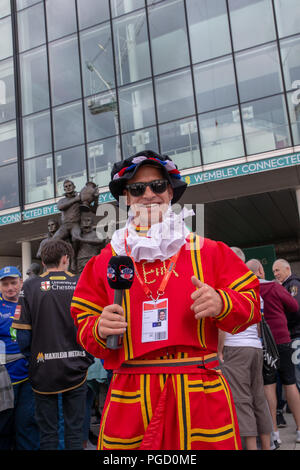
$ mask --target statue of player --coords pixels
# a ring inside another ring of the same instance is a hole
[[[93,228],[93,213],[83,213],[81,220],[81,233],[77,240],[79,242],[79,246],[77,254],[77,273],[80,274],[88,261],[92,257],[99,254],[101,250],[106,244],[106,240],[101,240],[97,237],[96,232]]]
[[[26,274],[28,277],[28,279],[34,278],[38,276],[40,272],[40,265],[37,263],[32,263],[28,269],[27,268]]]
[[[81,202],[80,208],[81,212],[86,211],[84,212],[89,212],[91,211],[95,213],[97,209],[98,205],[99,192],[98,187],[94,182],[90,181],[88,181],[85,186],[84,186],[80,192]]]
[[[69,180],[65,180],[63,184],[64,190],[64,197],[59,200],[57,204],[57,208],[61,211],[61,224],[58,230],[55,232],[54,237],[55,238],[66,240],[70,238],[72,242],[80,235],[80,205],[81,201],[80,194],[75,191],[75,186],[73,182]]]
[[[97,186],[89,181],[79,194],[75,189],[75,186],[73,182],[69,180],[65,180],[63,185],[64,189],[64,197],[59,200],[56,207],[61,211],[61,225],[53,237],[66,240],[66,239],[70,238],[72,243],[76,245],[76,241],[80,236],[80,232],[81,210],[82,202],[84,199],[85,206],[85,210],[89,209],[94,212],[96,212],[98,205],[98,192],[95,190]],[[90,186],[94,194],[92,198],[90,198]],[[88,197],[86,201],[84,195],[88,192]],[[76,246],[73,246],[76,254]]]

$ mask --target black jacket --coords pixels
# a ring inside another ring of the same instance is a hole
[[[293,274],[287,278],[282,284],[288,291],[298,302],[299,308],[297,313],[292,315],[288,319],[288,326],[292,340],[297,337],[300,337],[300,278],[296,275]]]
[[[38,393],[58,393],[78,387],[86,380],[87,370],[93,359],[77,342],[77,331],[70,313],[70,305],[78,279],[78,277],[66,271],[49,271],[24,283],[24,288],[20,295],[18,312],[15,316],[12,324],[14,328],[31,334],[16,335],[21,350],[29,360],[29,376],[33,389]]]

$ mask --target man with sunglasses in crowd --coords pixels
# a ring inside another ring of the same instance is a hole
[[[217,354],[218,328],[233,333],[242,331],[249,325],[260,322],[258,280],[239,258],[225,244],[202,238],[188,230],[183,220],[184,210],[177,215],[171,206],[179,200],[187,187],[173,161],[168,157],[149,150],[137,154],[114,165],[109,189],[118,202],[124,195],[129,211],[126,225],[115,232],[110,243],[95,257],[88,262],[77,285],[72,301],[71,312],[78,330],[78,342],[91,354],[104,360],[104,368],[115,370],[101,420],[98,448],[104,450],[127,449],[160,450],[237,449],[241,447],[235,411],[228,385],[218,368]],[[135,275],[131,288],[125,291],[122,306],[114,303],[114,291],[110,288],[107,277],[107,267],[112,255],[129,256],[133,262]],[[122,346],[117,349],[110,349],[107,338],[112,335],[122,335]],[[158,321],[158,311],[165,310],[164,320]]]

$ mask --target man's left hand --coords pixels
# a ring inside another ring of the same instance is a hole
[[[198,319],[206,317],[214,317],[221,313],[223,307],[223,303],[220,295],[216,292],[214,288],[202,282],[193,275],[191,279],[193,285],[198,289],[192,293],[191,297],[194,302],[191,306],[191,310],[193,310],[195,314],[195,318]]]

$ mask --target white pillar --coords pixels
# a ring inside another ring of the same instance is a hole
[[[205,220],[205,205],[203,204],[197,203],[196,206],[196,229],[196,233],[202,237],[206,236],[205,235],[205,226],[204,228]]]
[[[300,219],[300,188],[298,188],[295,191],[296,195],[298,210],[298,214]]]
[[[30,266],[31,264],[32,259],[31,256],[31,242],[27,241],[23,241],[22,244],[22,274],[23,280],[25,280],[27,276],[26,277],[26,272]]]
[[[185,223],[189,230],[193,230],[196,234],[202,236],[200,237],[204,237],[205,235],[204,225],[205,221],[205,205],[203,204],[198,204],[198,203],[194,205],[190,204],[185,204],[184,207],[188,210],[194,210],[194,216],[189,216],[184,219]],[[177,213],[177,210],[174,211]]]

